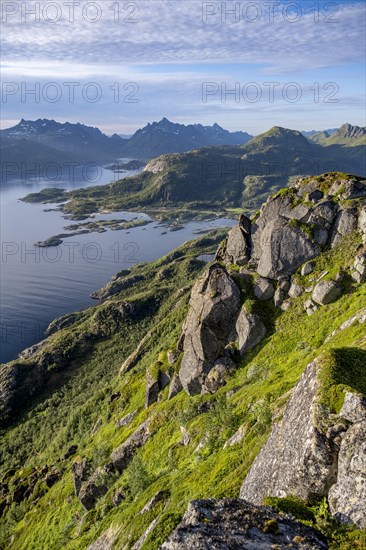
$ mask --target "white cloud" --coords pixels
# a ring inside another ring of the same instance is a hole
[[[195,0],[139,0],[134,3],[139,9],[133,17],[139,19],[137,23],[122,22],[130,10],[123,9],[128,3],[120,1],[120,21],[115,23],[109,0],[96,2],[101,8],[100,22],[91,23],[82,18],[82,9],[89,1],[79,0],[80,6],[75,7],[75,22],[68,21],[68,10],[62,1],[58,2],[63,15],[62,19],[55,23],[44,22],[41,14],[40,22],[36,23],[33,16],[28,16],[27,22],[21,22],[21,13],[8,17],[8,22],[3,24],[3,58],[5,62],[18,62],[77,63],[81,65],[101,65],[99,70],[103,73],[106,65],[145,63],[180,63],[219,62],[264,64],[269,72],[300,71],[363,61],[365,38],[362,22],[365,8],[364,4],[337,4],[343,7],[335,17],[339,22],[324,22],[325,12],[321,14],[319,23],[314,22],[314,13],[303,13],[297,22],[291,23],[279,15],[270,23],[265,12],[257,22],[251,23],[242,18],[236,23],[229,15],[226,23],[221,21],[220,12],[208,17],[206,23],[202,19],[202,2]],[[40,9],[51,2],[27,1],[28,7],[39,5]],[[244,7],[248,2],[226,2],[228,8],[238,4]],[[219,10],[222,2],[211,2],[211,8]],[[303,1],[297,5],[305,7],[307,3]]]

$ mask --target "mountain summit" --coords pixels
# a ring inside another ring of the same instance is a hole
[[[144,127],[136,132],[129,140],[125,147],[126,156],[134,156],[140,158],[152,158],[163,154],[184,152],[206,146],[223,145],[240,145],[249,141],[253,137],[245,132],[230,132],[222,128],[216,123],[212,126],[204,126],[201,124],[193,124],[187,125],[171,122],[165,117],[158,122],[149,123]]]

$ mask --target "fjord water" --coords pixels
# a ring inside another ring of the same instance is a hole
[[[187,240],[197,237],[196,232],[203,229],[234,225],[233,220],[221,219],[204,222],[190,222],[181,230],[172,232],[154,222],[134,229],[101,233],[91,233],[68,238],[58,247],[42,249],[34,247],[34,243],[64,231],[64,227],[76,222],[64,219],[60,211],[45,212],[49,208],[54,208],[58,205],[50,205],[23,203],[18,200],[29,193],[37,192],[46,187],[56,187],[71,189],[107,183],[113,180],[113,172],[103,168],[96,171],[95,175],[80,170],[71,180],[43,181],[11,180],[0,184],[1,225],[1,265],[0,294],[1,316],[0,320],[1,338],[0,363],[15,359],[20,351],[41,340],[48,324],[55,318],[95,304],[89,294],[108,282],[113,274],[136,263],[152,261],[164,255]],[[144,214],[121,212],[97,215],[94,219],[114,219],[149,218]]]

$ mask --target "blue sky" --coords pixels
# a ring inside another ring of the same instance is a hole
[[[12,126],[22,118],[31,119],[43,117],[98,126],[105,132],[131,133],[148,122],[166,117],[177,122],[211,124],[215,122],[231,130],[244,130],[256,135],[274,125],[306,130],[336,127],[345,122],[365,125],[365,2],[340,0],[334,2],[305,0],[272,2],[264,1],[139,0],[135,2],[100,0],[94,3],[87,0],[51,2],[47,0],[22,2],[2,0],[2,127]]]

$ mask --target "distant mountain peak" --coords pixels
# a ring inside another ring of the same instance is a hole
[[[345,123],[340,127],[334,135],[341,138],[354,138],[356,139],[366,135],[366,127],[361,127],[352,125],[348,123]]]

